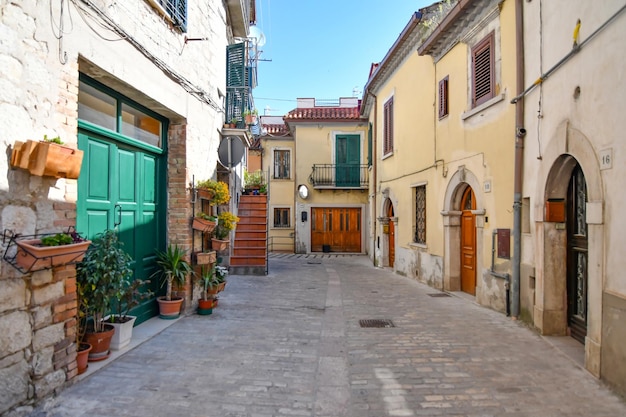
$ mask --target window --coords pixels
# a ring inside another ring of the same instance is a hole
[[[439,117],[440,119],[448,115],[448,83],[449,77],[447,76],[439,81],[439,94],[438,92],[439,100]]]
[[[158,4],[160,5],[170,18],[174,25],[182,29],[182,31],[186,32],[187,18],[187,0],[157,0]]]
[[[274,150],[274,179],[286,179],[290,178],[290,150]]]
[[[420,186],[415,187],[415,224],[414,237],[413,242],[421,244],[426,244],[426,188],[425,184]]]
[[[393,150],[393,96],[384,105],[384,126],[383,155],[390,154]]]
[[[274,208],[274,228],[290,228],[290,208]]]
[[[494,97],[495,93],[495,36],[493,31],[489,35],[475,45],[471,50],[472,66],[472,107],[476,107]]]

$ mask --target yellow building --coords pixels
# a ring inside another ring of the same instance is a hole
[[[283,214],[293,220],[295,253],[333,252],[367,253],[365,229],[368,223],[367,196],[369,176],[367,122],[361,119],[359,112],[359,100],[355,98],[343,98],[331,105],[317,105],[314,99],[298,99],[298,107],[286,114],[284,120],[293,138],[293,154],[289,157],[293,167],[295,188],[284,192],[293,196],[289,207],[285,196],[284,208],[291,211]],[[283,197],[273,185],[270,189],[270,206],[278,208],[283,206]]]
[[[295,162],[294,141],[282,118],[278,116],[261,116],[262,133],[258,140],[258,144],[253,152],[261,155],[262,160],[259,168],[265,172],[269,183],[269,200],[268,250],[274,252],[294,252],[295,218],[294,219],[295,208]]]
[[[504,312],[507,306],[506,282],[510,275],[511,240],[513,221],[512,213],[515,117],[514,108],[507,99],[515,89],[515,17],[513,1],[479,0],[471,2],[452,2],[448,9],[435,5],[421,10],[413,16],[383,60],[374,68],[364,91],[362,114],[372,122],[375,163],[372,178],[372,216],[377,220],[372,232],[375,264],[392,267],[397,273],[415,278],[438,289],[464,292],[475,296],[479,303]]]

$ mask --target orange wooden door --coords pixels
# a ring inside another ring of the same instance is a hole
[[[475,257],[476,245],[476,221],[475,216],[472,212],[475,208],[475,198],[472,190],[469,186],[464,193],[462,200],[461,231],[461,290],[470,294],[475,295],[476,287],[476,261]]]
[[[312,208],[311,221],[311,252],[320,252],[324,250],[324,247],[332,252],[361,252],[361,208]]]
[[[387,216],[389,219],[388,225],[388,229],[389,251],[388,250],[389,257],[388,261],[390,267],[393,267],[395,263],[395,228],[394,223],[391,219],[394,217],[394,213],[393,206],[390,204],[387,211]]]

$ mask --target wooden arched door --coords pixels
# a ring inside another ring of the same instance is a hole
[[[462,291],[470,294],[475,295],[476,289],[476,219],[475,214],[471,211],[476,209],[475,202],[475,197],[471,187],[467,187],[463,194],[461,202],[461,208],[462,212],[461,219],[461,288]]]
[[[393,205],[390,203],[387,209],[388,225],[388,241],[389,249],[388,253],[389,257],[389,266],[393,268],[395,261],[395,226],[393,221],[394,213]]]

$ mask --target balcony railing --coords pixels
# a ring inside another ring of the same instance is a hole
[[[363,165],[355,164],[314,164],[309,180],[313,187],[317,189],[331,188],[354,189],[366,189],[369,185],[369,172],[367,163]]]

